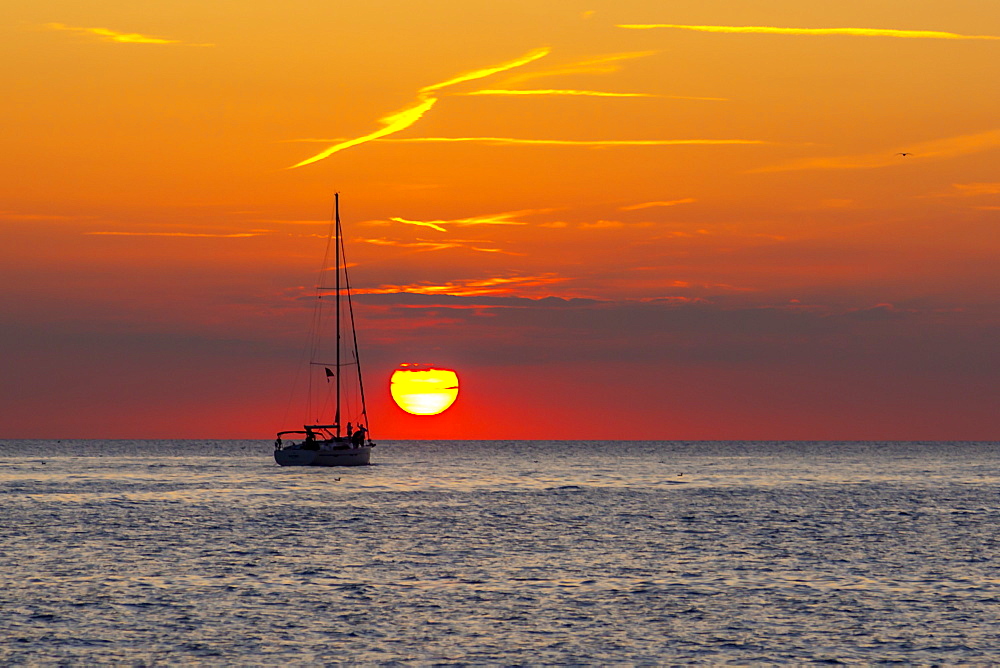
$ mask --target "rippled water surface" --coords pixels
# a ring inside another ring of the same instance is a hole
[[[1000,663],[1000,568],[998,564],[1000,443],[838,443],[388,442],[376,448],[373,466],[360,468],[284,468],[274,465],[268,443],[245,441],[0,441],[0,663],[5,665],[166,664],[252,665],[346,663],[411,665],[454,664],[718,664],[831,662]]]

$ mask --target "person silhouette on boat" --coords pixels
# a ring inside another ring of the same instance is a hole
[[[302,445],[302,449],[307,450],[318,450],[319,446],[316,441],[316,436],[314,432],[310,430],[307,430],[305,440]]]
[[[348,421],[347,426],[347,435],[349,440],[352,440],[353,428],[352,423]]]
[[[361,447],[364,443],[367,430],[363,425],[359,425],[357,429],[350,438],[355,447]]]

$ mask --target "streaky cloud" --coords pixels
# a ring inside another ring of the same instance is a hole
[[[676,29],[716,33],[745,34],[749,33],[791,35],[838,35],[924,39],[979,40],[1000,40],[1000,36],[984,35],[968,35],[939,31],[856,28],[787,28],[768,26],[716,26],[673,24],[620,24],[616,27],[628,29]]]
[[[547,46],[534,50],[521,57],[505,63],[492,67],[476,70],[461,74],[444,82],[427,86],[419,90],[420,94],[428,93],[460,83],[483,78],[527,64],[548,55],[551,51]]]
[[[382,118],[378,121],[383,124],[382,128],[359,138],[347,140],[334,145],[315,155],[292,166],[293,169],[317,162],[347,148],[369,142],[403,130],[413,125],[437,102],[437,98],[431,98],[421,99],[416,105]]]
[[[593,298],[555,296],[550,294],[531,295],[533,286],[528,286],[527,294],[520,294],[513,292],[505,294],[484,294],[464,296],[434,292],[428,294],[412,291],[402,292],[376,288],[373,292],[355,293],[368,304],[410,309],[431,308],[446,308],[456,311],[469,311],[489,309],[497,310],[501,309],[522,311],[538,309],[548,311],[552,309],[572,310],[598,308],[614,303]]]
[[[1000,194],[1000,182],[978,182],[976,183],[956,183],[952,184],[953,190],[946,192],[938,192],[921,196],[928,198],[962,198],[995,195]]]
[[[330,226],[330,220],[311,220],[275,219],[271,219],[253,219],[251,222],[267,224],[290,225],[323,226]]]
[[[668,207],[688,203],[692,203],[698,200],[692,198],[685,198],[681,199],[664,201],[653,201],[620,207],[620,211],[629,211],[657,207]]]
[[[425,220],[410,220],[406,218],[393,217],[389,219],[395,223],[402,223],[405,225],[416,225],[420,227],[428,227],[439,232],[447,232],[448,230],[433,222]]]
[[[61,23],[49,23],[44,25],[47,29],[74,32],[90,35],[106,41],[133,44],[155,44],[159,45],[170,44],[182,44],[182,40],[176,40],[150,36],[137,33],[125,33],[103,28],[89,28],[69,26]],[[199,44],[195,46],[214,46],[211,44]]]
[[[520,216],[553,211],[551,209],[541,209],[537,210],[523,210],[448,220],[442,220],[422,221],[407,219],[400,217],[391,217],[391,221],[412,225],[429,227],[438,231],[447,232],[445,225],[467,226],[482,225],[526,225],[527,223],[513,219]]]
[[[379,238],[360,239],[360,241],[373,245],[407,248],[425,251],[443,250],[451,248],[458,248],[463,247],[463,244],[455,242],[430,242],[426,241],[408,242],[401,242]]]
[[[620,65],[622,61],[652,56],[660,52],[651,49],[651,51],[629,52],[610,54],[568,64],[549,70],[519,74],[506,79],[505,85],[524,82],[535,79],[554,76],[584,74],[600,74],[613,73],[620,70]]]
[[[243,233],[197,233],[175,232],[136,232],[114,231],[93,231],[82,233],[86,235],[115,236],[145,236],[168,237],[218,238],[242,238],[262,236],[272,233],[269,231],[258,231]]]
[[[406,285],[383,285],[376,288],[356,291],[359,294],[405,294],[469,296],[513,294],[516,288],[537,287],[565,281],[569,279],[553,273],[532,276],[498,277],[449,282],[441,284],[417,283]]]
[[[427,227],[442,232],[447,232],[447,229],[434,222],[426,221],[419,221],[406,219],[399,217],[393,217],[389,220],[396,222],[410,225]]]
[[[868,169],[899,165],[904,163],[909,164],[927,159],[955,157],[1000,148],[1000,129],[971,135],[964,135],[908,145],[905,150],[913,155],[904,159],[899,158],[900,150],[896,149],[871,153],[841,156],[809,158],[748,170],[753,173],[827,169]]]
[[[581,96],[604,97],[657,97],[656,95],[645,93],[620,93],[583,90],[559,89],[525,89],[521,90],[507,89],[484,89],[462,94],[469,96]]]
[[[626,226],[626,223],[622,221],[612,220],[603,220],[597,220],[593,222],[583,223],[579,225],[579,229],[607,229],[622,228]]]
[[[683,139],[661,140],[567,140],[545,139],[525,139],[498,137],[416,137],[414,138],[403,138],[385,139],[381,141],[404,143],[445,143],[464,142],[483,143],[497,145],[541,145],[564,146],[588,146],[592,147],[613,146],[657,146],[680,145],[755,145],[772,144],[773,142],[762,140],[730,139]]]
[[[0,220],[13,221],[77,221],[83,219],[93,218],[93,216],[76,216],[49,214],[40,214],[20,213],[8,211],[0,211]]]
[[[581,140],[541,140],[492,137],[462,138],[426,138],[386,139],[391,135],[410,127],[422,118],[438,100],[432,93],[453,85],[482,78],[531,63],[549,54],[551,50],[547,47],[534,50],[519,58],[496,66],[464,73],[440,83],[427,86],[418,91],[418,100],[414,105],[378,120],[384,127],[361,137],[340,141],[317,154],[290,167],[292,169],[315,163],[347,148],[374,141],[417,142],[475,142],[499,145],[506,144],[588,146],[627,146],[741,144],[765,144],[770,142],[758,140]],[[559,70],[541,73],[532,76],[546,76],[565,73],[618,71],[617,63],[623,60],[648,56],[658,52],[645,51],[607,55],[567,66]],[[549,89],[528,92],[505,89],[488,89],[467,94],[542,95],[588,95],[614,97],[652,97],[652,95],[639,93],[609,93],[560,89]],[[681,96],[664,96],[680,99],[721,100],[726,98],[704,98]]]
[[[953,184],[953,186],[958,192],[959,196],[968,196],[991,195],[1000,194],[1000,182],[991,182],[987,183],[979,182],[981,183]]]
[[[656,95],[659,97],[669,99],[704,101],[729,101],[731,98],[720,97],[698,96],[663,95]]]
[[[340,142],[309,158],[291,166],[290,170],[317,162],[345,149],[379,139],[408,128],[418,121],[439,99],[431,94],[443,88],[467,81],[481,78],[527,64],[545,56],[551,51],[547,48],[536,49],[517,59],[489,68],[485,68],[462,74],[440,83],[421,88],[418,92],[418,99],[415,104],[402,110],[378,120],[384,127],[361,137]]]
[[[452,249],[462,249],[490,253],[498,253],[510,255],[522,255],[497,248],[472,245],[482,243],[482,241],[458,240],[436,241],[427,241],[421,240],[413,242],[404,242],[380,238],[366,238],[359,241],[374,245],[403,248],[422,252],[427,251],[436,251]]]
[[[649,93],[622,93],[586,90],[564,89],[485,89],[461,94],[467,96],[581,96],[623,98],[657,98],[708,101],[728,101],[729,98],[692,96],[664,95]]]

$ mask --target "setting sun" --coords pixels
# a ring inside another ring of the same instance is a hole
[[[436,415],[448,409],[454,402],[458,394],[458,378],[455,371],[446,369],[424,368],[416,368],[418,365],[404,364],[391,376],[391,395],[398,406],[406,412],[416,415]]]

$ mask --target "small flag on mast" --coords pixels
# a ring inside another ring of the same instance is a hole
[[[329,379],[335,375],[333,371],[328,367],[325,367],[325,373],[328,384],[330,382]]]

